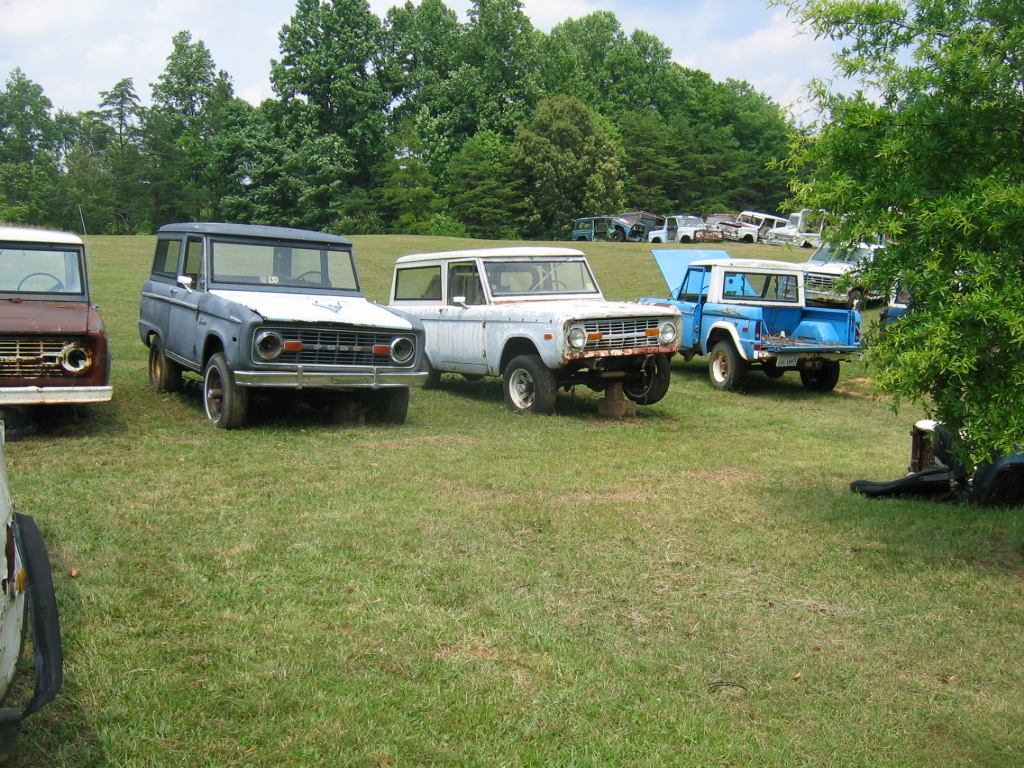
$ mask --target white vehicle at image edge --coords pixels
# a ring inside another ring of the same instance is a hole
[[[62,648],[58,612],[51,570],[44,542],[33,518],[16,511],[11,498],[3,446],[4,426],[0,421],[0,521],[5,539],[3,551],[4,587],[0,596],[0,701],[0,763],[5,763],[22,722],[54,698],[61,687],[63,678]],[[35,678],[30,700],[22,706],[16,705],[10,698],[24,699],[22,692],[9,696],[20,667],[26,639],[26,625],[31,627],[30,637],[34,654],[33,673]]]
[[[505,402],[511,410],[544,413],[554,410],[557,390],[582,385],[605,394],[605,400],[621,400],[621,395],[639,406],[656,403],[666,395],[670,381],[669,356],[678,349],[682,315],[675,308],[605,300],[582,251],[553,247],[508,247],[407,255],[396,260],[389,305],[419,318],[424,325],[429,376],[427,386],[438,386],[441,373],[458,373],[470,378],[502,376]]]

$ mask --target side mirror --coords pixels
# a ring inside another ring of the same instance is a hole
[[[466,296],[452,296],[452,303],[463,307],[467,307],[466,300]]]
[[[176,277],[176,282],[183,287],[190,293],[192,292],[193,278],[189,276],[184,275],[180,275]]]

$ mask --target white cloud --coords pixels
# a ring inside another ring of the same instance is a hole
[[[208,47],[218,68],[231,75],[237,95],[256,103],[273,95],[269,83],[270,59],[279,57],[278,32],[295,12],[295,0],[145,0],[133,3],[122,0],[0,0],[0,87],[10,71],[19,66],[56,106],[73,112],[97,107],[100,91],[111,89],[120,79],[131,78],[142,101],[149,101],[150,86],[164,70],[174,34],[185,29]],[[636,29],[647,30],[672,49],[675,60],[687,67],[707,71],[715,80],[741,79],[785,105],[801,100],[804,85],[814,76],[828,77],[832,71],[826,43],[796,33],[794,25],[779,11],[766,11],[762,0],[619,0],[523,0],[523,8],[536,28],[547,31],[567,18],[580,18],[601,9],[613,11],[627,34]],[[370,10],[383,19],[390,8],[406,0],[371,0]],[[472,0],[445,0],[464,21]]]

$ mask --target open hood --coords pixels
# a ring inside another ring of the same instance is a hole
[[[688,268],[693,262],[716,259],[720,260],[731,259],[731,255],[727,251],[704,249],[652,249],[652,253],[669,289],[671,298],[677,296],[682,285]]]

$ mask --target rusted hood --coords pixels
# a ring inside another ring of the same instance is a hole
[[[87,302],[79,301],[4,299],[0,305],[0,333],[65,334],[83,335],[90,329],[91,316],[94,311]]]

